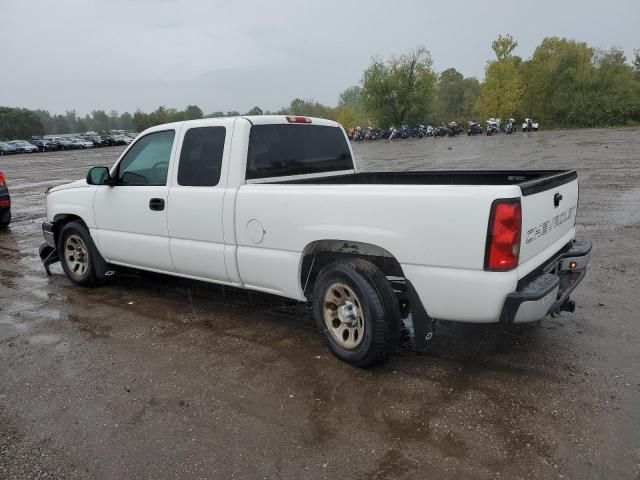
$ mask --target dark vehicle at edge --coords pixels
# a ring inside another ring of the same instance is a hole
[[[11,220],[11,201],[7,185],[2,171],[0,171],[0,229],[6,228],[9,224]]]

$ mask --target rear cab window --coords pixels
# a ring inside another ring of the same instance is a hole
[[[246,180],[321,173],[349,170],[354,168],[350,149],[342,129],[336,126],[284,124],[268,124],[264,125],[253,125],[250,132],[246,174]]]

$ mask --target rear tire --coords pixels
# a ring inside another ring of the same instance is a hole
[[[8,227],[11,221],[11,211],[8,211],[4,216],[0,217],[0,230],[4,229]]]
[[[313,301],[314,318],[327,346],[340,359],[355,366],[364,368],[387,361],[398,344],[401,322],[399,305],[391,284],[380,269],[368,261],[354,258],[335,262],[323,268],[318,276],[314,286]]]

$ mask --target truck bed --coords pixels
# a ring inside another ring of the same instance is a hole
[[[571,181],[577,178],[575,170],[482,170],[466,171],[462,170],[440,171],[433,171],[377,172],[365,172],[334,176],[314,177],[274,182],[281,184],[351,185],[375,184],[382,185],[462,185],[471,186],[475,185],[484,186],[519,185],[523,195],[530,195]]]

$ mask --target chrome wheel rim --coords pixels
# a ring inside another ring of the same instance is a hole
[[[340,347],[351,350],[357,347],[363,341],[365,329],[364,315],[360,301],[352,289],[342,282],[335,282],[328,287],[323,298],[323,314],[326,328],[332,338]]]
[[[66,238],[64,246],[64,256],[67,266],[73,275],[80,277],[84,276],[88,272],[89,263],[87,247],[82,239],[79,235],[73,234]]]

